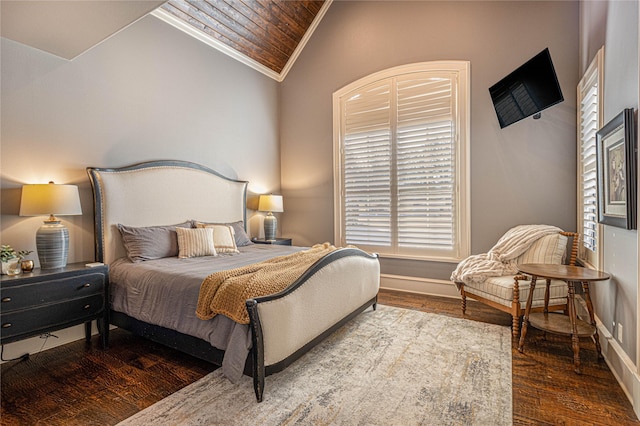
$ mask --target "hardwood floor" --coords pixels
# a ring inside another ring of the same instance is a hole
[[[2,425],[113,425],[206,375],[213,368],[210,364],[142,339],[137,338],[122,330],[113,330],[108,351],[100,350],[97,335],[89,345],[79,341],[33,355],[27,361],[4,363],[1,368],[1,398],[0,421]],[[573,373],[571,345],[568,338],[542,333],[530,327],[524,354],[520,354],[512,344],[513,420],[514,425],[587,425],[626,425],[639,424],[631,405],[605,363],[597,361],[594,344],[586,339],[581,341],[582,376]],[[378,301],[382,304],[458,317],[462,317],[458,300],[382,290]],[[466,318],[507,326],[511,323],[510,316],[470,300]]]

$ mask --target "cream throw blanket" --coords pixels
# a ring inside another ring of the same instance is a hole
[[[490,277],[517,274],[516,258],[523,254],[538,239],[551,234],[561,232],[561,229],[554,226],[544,225],[519,225],[507,231],[489,252],[471,256],[460,262],[452,274],[450,279],[455,282],[469,283],[473,282],[480,283]]]
[[[277,293],[283,290],[298,279],[309,267],[326,255],[337,249],[336,247],[327,243],[315,245],[310,249],[289,255],[281,256],[261,262],[234,269],[217,272],[207,276],[201,285],[196,312],[197,317],[204,320],[212,319],[216,314],[222,314],[241,324],[249,324],[249,318],[245,303],[248,299]]]

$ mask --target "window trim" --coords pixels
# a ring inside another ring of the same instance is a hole
[[[581,125],[581,108],[584,89],[582,86],[592,80],[597,72],[598,119],[597,128],[599,129],[603,126],[604,116],[604,47],[601,47],[598,51],[577,85],[577,134],[576,153],[577,165],[576,169],[577,175],[577,207],[576,211],[577,225],[577,231],[583,239],[585,234],[584,229],[583,206],[583,171],[582,152]],[[603,264],[603,225],[597,222],[596,217],[596,251],[592,261],[586,253],[587,249],[582,242],[579,246],[578,255],[578,259],[583,265],[592,269],[600,269]]]
[[[343,185],[340,167],[342,163],[341,141],[342,127],[340,102],[342,97],[351,92],[380,80],[412,73],[435,71],[444,71],[456,74],[458,83],[457,89],[459,94],[457,107],[458,113],[456,145],[456,188],[457,214],[455,218],[457,231],[455,249],[456,253],[452,256],[416,255],[378,253],[382,257],[449,262],[458,262],[468,256],[470,251],[470,169],[469,161],[470,151],[470,61],[432,61],[405,65],[394,67],[371,74],[349,84],[333,93],[333,136],[334,184],[334,241],[339,245],[345,245],[342,221],[343,202],[342,191]]]

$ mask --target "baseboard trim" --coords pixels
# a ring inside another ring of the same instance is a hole
[[[67,328],[53,331],[49,333],[44,333],[41,335],[10,343],[4,345],[4,349],[3,358],[8,361],[0,361],[0,364],[13,360],[27,354],[34,356],[41,352],[60,346],[85,339],[85,331],[84,324],[81,324]],[[94,336],[99,334],[97,327],[96,321],[92,321],[92,331],[91,335]],[[116,329],[116,326],[110,325],[110,330]]]
[[[632,405],[637,417],[640,418],[640,376],[634,363],[624,351],[619,344],[606,328],[596,315],[596,322],[599,335],[602,352],[606,362],[624,392],[627,396]]]
[[[12,360],[26,354],[32,356],[36,355],[40,352],[83,339],[85,338],[84,329],[84,325],[81,324],[64,329],[53,331],[49,333],[44,333],[41,335],[10,343],[4,345],[4,351],[3,356],[5,360]],[[91,331],[97,332],[94,325]]]
[[[388,274],[381,274],[381,282],[380,287],[384,289],[428,295],[455,298],[460,298],[459,294],[455,286],[451,281],[435,279],[403,276]]]
[[[640,376],[634,363],[624,351],[620,345],[606,328],[597,315],[594,315],[598,332],[603,357],[623,391],[631,403],[637,417],[640,418]],[[585,301],[581,295],[576,295],[578,316],[582,319],[588,321],[589,316]]]

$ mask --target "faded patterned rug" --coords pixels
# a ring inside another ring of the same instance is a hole
[[[379,305],[376,311],[369,309],[341,328],[282,372],[266,377],[264,402],[256,403],[251,377],[243,377],[238,384],[232,384],[217,370],[122,422],[121,425],[246,425],[279,425],[283,424],[340,425],[511,425],[512,418],[511,332],[510,328],[439,315]]]

